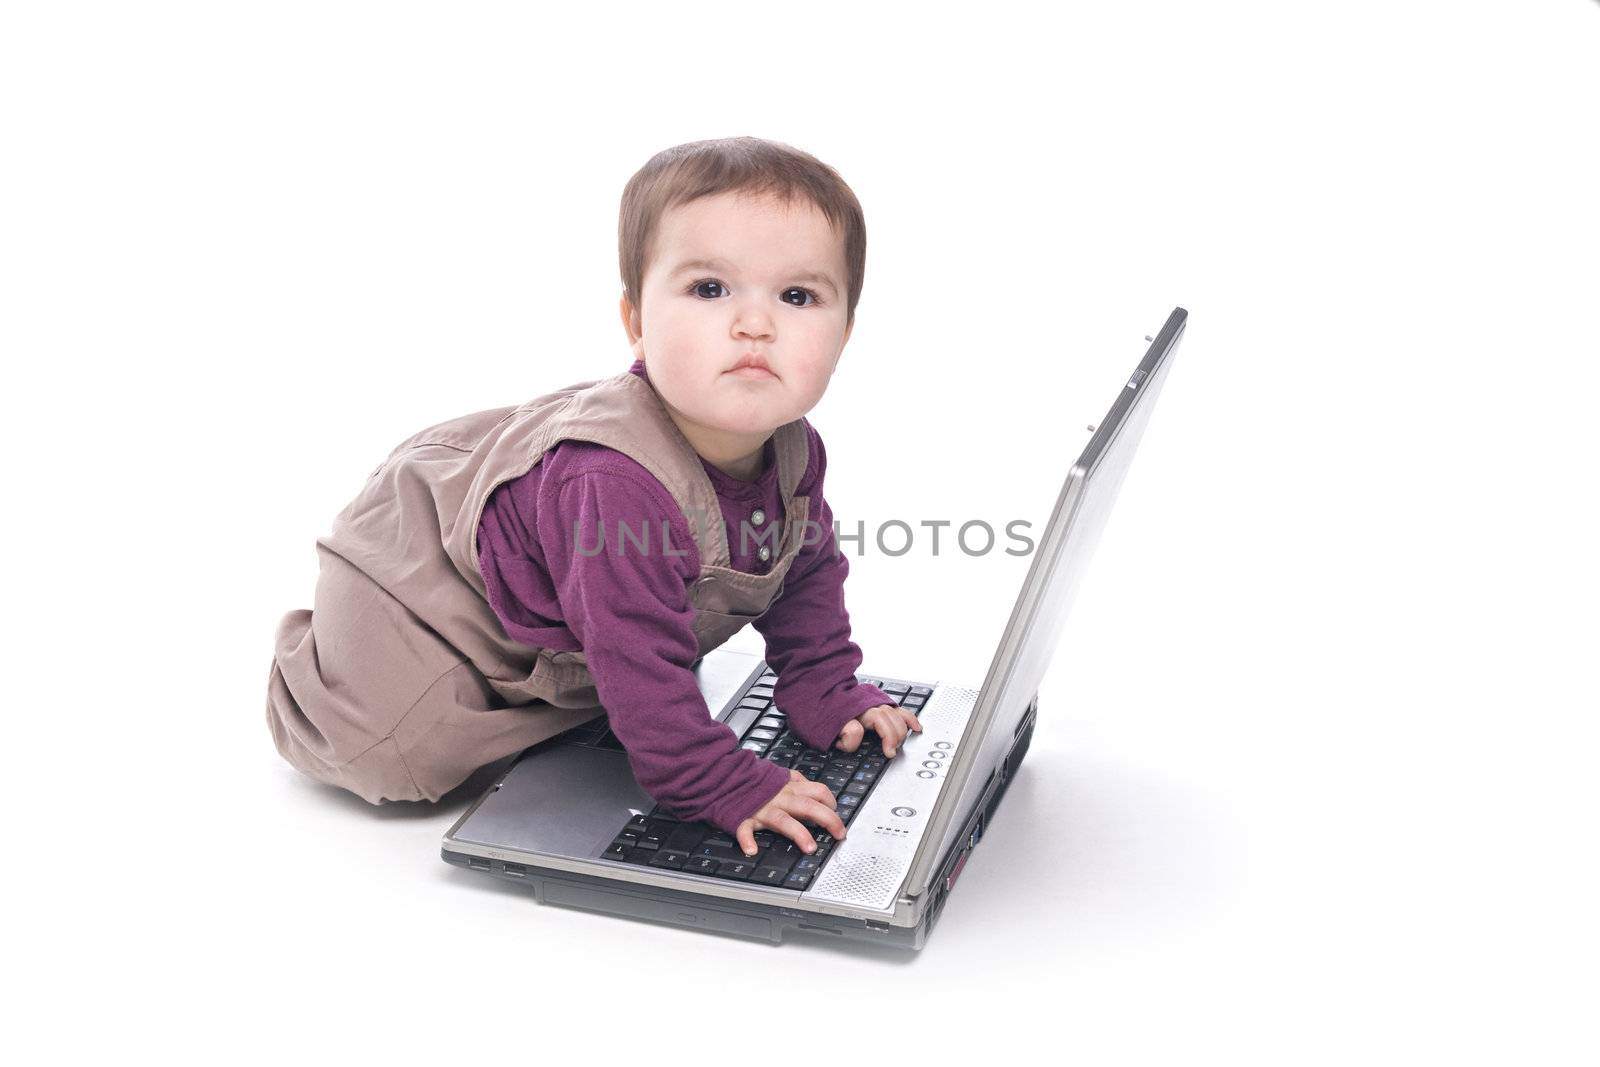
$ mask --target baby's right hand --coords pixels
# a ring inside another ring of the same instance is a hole
[[[744,820],[737,829],[736,838],[745,855],[754,856],[758,850],[753,836],[756,829],[763,828],[771,829],[790,838],[807,854],[815,852],[815,840],[798,819],[804,817],[824,828],[837,840],[843,840],[847,834],[844,824],[837,814],[835,796],[825,783],[808,781],[799,771],[791,769],[789,782],[752,817]]]

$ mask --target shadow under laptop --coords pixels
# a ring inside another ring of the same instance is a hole
[[[920,952],[850,940],[841,935],[802,929],[790,929],[779,942],[705,928],[589,910],[568,905],[542,905],[537,902],[533,889],[526,885],[453,866],[445,865],[437,876],[453,886],[476,892],[485,892],[522,898],[532,907],[556,908],[594,923],[596,934],[625,931],[626,927],[617,924],[636,924],[664,931],[677,931],[685,940],[682,947],[691,950],[709,936],[731,944],[746,945],[758,950],[785,948],[792,950],[808,947],[830,950],[860,960],[872,960],[901,965],[914,963]],[[511,942],[501,942],[505,948]]]
[[[818,948],[858,958],[905,964],[925,952],[993,950],[996,944],[1026,945],[1037,939],[1041,922],[1063,933],[1075,926],[1176,921],[1217,889],[1207,820],[1188,791],[1175,784],[1141,777],[1128,767],[1104,762],[1090,752],[1035,748],[1011,785],[953,891],[945,895],[923,953],[858,941],[825,931],[789,928],[779,942],[559,905],[611,930],[619,921],[680,930],[687,939],[715,934],[725,940],[758,946],[784,945]],[[450,866],[442,866],[438,875],[470,891],[512,894],[538,906],[530,887]]]
[[[1172,783],[1138,778],[1126,767],[1100,761],[1090,752],[1053,750],[1035,745],[962,874],[958,891],[946,895],[929,942],[931,950],[963,951],[959,943],[971,940],[992,949],[997,942],[1026,941],[1042,919],[1059,928],[1138,917],[1141,922],[1174,918],[1216,892],[1217,841],[1194,797]],[[295,774],[301,786],[323,797],[329,806],[381,820],[437,819],[448,824],[475,802],[516,759],[515,754],[481,768],[435,803],[396,801],[374,806],[350,792]],[[561,905],[543,905],[585,916],[599,931],[633,923],[758,947],[809,947],[887,963],[908,964],[924,953],[857,941],[829,932],[790,928],[780,942]],[[512,895],[540,908],[531,887],[440,862],[436,876],[469,891]]]

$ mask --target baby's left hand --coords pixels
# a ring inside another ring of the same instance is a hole
[[[873,728],[881,738],[884,755],[892,758],[909,731],[922,732],[922,727],[916,716],[910,711],[894,705],[880,705],[869,709],[861,715],[847,722],[842,729],[836,742],[836,747],[845,752],[853,752],[863,740],[867,726]]]

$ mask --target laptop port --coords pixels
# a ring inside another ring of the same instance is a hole
[[[960,875],[970,855],[970,851],[964,851],[956,863],[950,874],[945,880],[945,888],[946,892],[952,889]]]
[[[508,876],[521,878],[526,876],[526,867],[521,864],[507,862],[503,864],[504,872]]]
[[[491,870],[491,862],[485,858],[469,856],[467,861],[470,868],[481,870]]]

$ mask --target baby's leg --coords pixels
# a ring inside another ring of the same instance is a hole
[[[288,762],[316,780],[350,790],[372,803],[423,798],[399,754],[393,733],[406,712],[434,680],[457,665],[462,658],[435,636],[429,636],[391,595],[346,559],[318,544],[319,570],[313,609],[289,612],[279,624],[268,690],[268,723],[278,750]]]
[[[480,768],[599,714],[599,708],[557,708],[543,701],[509,705],[474,664],[359,569],[319,544],[320,571],[313,611],[292,611],[279,623],[269,684],[267,718],[277,749],[287,761],[314,779],[346,789],[375,804],[388,800],[437,800]]]

